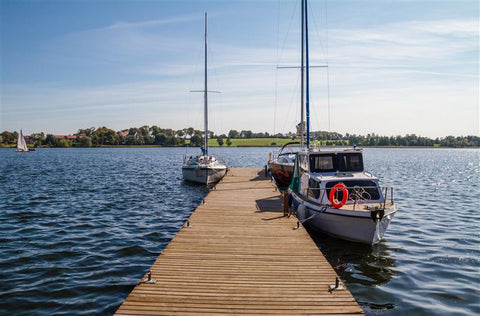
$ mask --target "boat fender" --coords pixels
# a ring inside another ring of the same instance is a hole
[[[337,209],[341,208],[346,202],[348,198],[348,191],[346,187],[343,183],[336,183],[338,184],[334,185],[329,194],[329,201],[331,202],[332,206],[336,208]],[[338,201],[335,196],[335,194],[340,190],[343,194],[342,200]]]
[[[371,211],[371,217],[374,222],[381,221],[384,216],[384,210],[382,209],[378,209],[380,210],[375,210]]]

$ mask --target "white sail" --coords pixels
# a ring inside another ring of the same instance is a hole
[[[17,143],[17,147],[16,151],[19,152],[28,152],[28,148],[23,135],[22,131],[21,129],[19,135],[18,133]]]

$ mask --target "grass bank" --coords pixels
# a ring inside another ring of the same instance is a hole
[[[287,143],[295,140],[287,139],[262,138],[240,139],[230,139],[232,145],[228,146],[226,137],[223,141],[223,147],[263,147],[282,146]],[[214,147],[220,147],[216,139],[209,139],[209,146]]]
[[[231,143],[230,147],[281,147],[287,143],[292,142],[299,142],[299,139],[286,139],[264,138],[252,138],[250,139],[230,139]],[[216,139],[209,139],[209,147],[220,147]],[[316,146],[323,147],[327,146],[327,141],[320,141],[316,141]],[[227,144],[227,140],[226,137],[223,141],[223,147],[229,147]],[[341,143],[339,143],[339,146],[348,146]],[[336,141],[328,141],[329,143],[333,143]]]

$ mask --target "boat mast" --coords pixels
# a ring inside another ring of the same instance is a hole
[[[302,0],[301,7],[301,12],[302,10],[301,17],[301,118],[300,122],[301,126],[301,148],[303,148],[305,144],[305,137],[304,133],[305,129],[304,111],[305,105],[304,100],[305,102],[304,91],[304,50],[305,42],[304,44],[305,35],[304,28],[305,30],[304,19],[305,13],[304,4],[304,0]]]
[[[307,132],[306,130],[307,140],[307,150],[310,150],[310,112],[309,103],[310,99],[309,90],[309,53],[308,30],[308,17],[307,0],[304,0],[305,4],[304,12],[305,14],[305,47],[306,53],[305,51],[306,65],[306,124]]]
[[[205,135],[204,140],[204,155],[208,157],[208,98],[207,77],[207,12],[205,12],[205,48],[204,46],[205,51],[204,55],[205,61],[204,60],[205,65],[204,76],[204,131]]]

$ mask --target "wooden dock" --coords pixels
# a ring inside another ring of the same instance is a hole
[[[255,169],[235,168],[230,170],[221,182],[207,196],[202,204],[194,211],[189,220],[190,227],[184,226],[176,235],[151,267],[151,278],[157,281],[153,284],[141,283],[137,285],[117,311],[115,315],[165,315],[232,314],[269,315],[333,314],[338,315],[363,314],[362,310],[347,289],[329,292],[329,286],[335,283],[336,273],[304,229],[293,229],[298,225],[295,217],[284,217],[281,197],[269,179],[263,176],[263,170]]]

